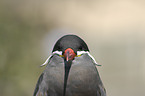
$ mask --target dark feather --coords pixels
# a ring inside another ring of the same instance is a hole
[[[40,92],[38,92],[39,90],[39,86],[41,83],[43,79],[43,73],[42,73],[39,78],[36,85],[33,96],[38,96],[36,95]]]

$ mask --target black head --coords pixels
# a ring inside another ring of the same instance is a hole
[[[54,47],[52,52],[57,51],[62,51],[62,53],[64,53],[66,49],[70,48],[74,50],[73,51],[77,54],[77,51],[89,51],[87,44],[79,37],[75,35],[66,35],[62,37],[56,42],[56,43]]]

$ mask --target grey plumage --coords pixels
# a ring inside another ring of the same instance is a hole
[[[89,56],[88,54],[84,54],[79,57],[75,57],[75,58],[72,62],[72,66],[71,66],[68,78],[66,89],[66,96],[106,96],[106,93],[103,85],[96,67],[93,61]],[[54,54],[47,65],[44,71],[41,75],[36,85],[36,87],[33,96],[63,96],[63,92],[64,76],[64,59],[61,57],[55,54]]]

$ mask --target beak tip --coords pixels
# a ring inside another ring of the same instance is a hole
[[[69,60],[68,56],[66,59],[67,63]]]

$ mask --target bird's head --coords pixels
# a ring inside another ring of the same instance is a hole
[[[74,57],[79,57],[83,54],[88,54],[90,57],[98,67],[99,66],[101,65],[98,65],[94,58],[89,52],[89,50],[87,44],[79,37],[75,35],[66,35],[64,36],[59,39],[58,40],[54,46],[53,50],[52,51],[52,55],[50,55],[47,59],[41,66],[43,66],[47,64],[50,60],[54,54],[56,54],[65,59],[63,60],[65,61],[72,61],[76,58]]]
[[[87,44],[79,37],[75,35],[66,35],[62,37],[56,42],[56,44],[54,46],[52,53],[55,53],[62,57],[64,57],[64,60],[67,61],[72,60],[76,57],[78,57],[82,55],[83,53],[88,52],[89,52],[89,50]]]

